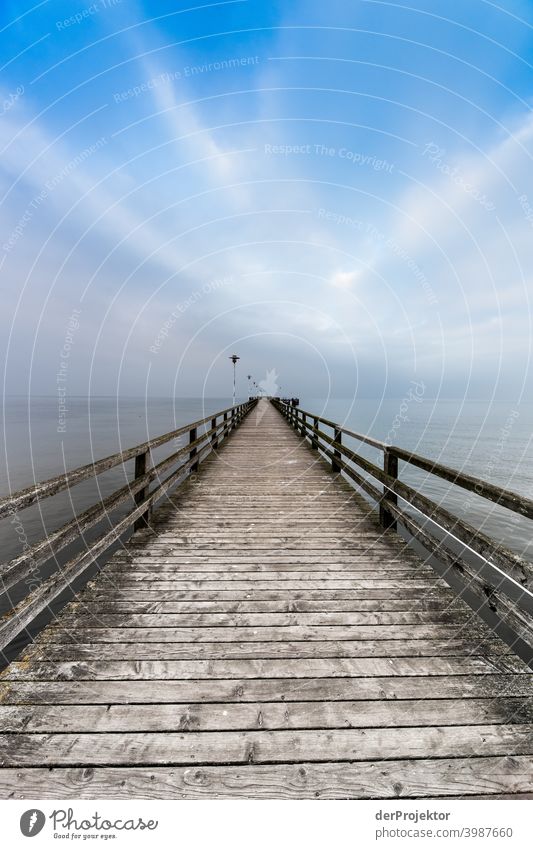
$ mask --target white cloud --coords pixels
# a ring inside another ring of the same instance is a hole
[[[356,286],[357,282],[361,279],[363,272],[358,270],[344,271],[338,270],[330,278],[330,285],[341,290],[351,290]]]

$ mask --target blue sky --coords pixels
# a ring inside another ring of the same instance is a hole
[[[0,11],[1,74],[0,143],[2,330],[6,393],[56,394],[59,381],[70,394],[227,395],[232,350],[241,355],[240,371],[262,379],[274,368],[283,392],[316,396],[402,397],[412,380],[422,381],[429,396],[523,399],[532,388],[530,365],[533,221],[532,6],[525,2],[337,2],[141,2],[137,0],[27,3],[5,0]]]

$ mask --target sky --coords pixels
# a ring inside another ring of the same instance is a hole
[[[4,394],[227,397],[231,390],[231,353],[238,353],[238,394],[248,394],[247,374],[284,395],[381,398],[403,396],[416,381],[429,397],[509,398],[515,404],[531,396],[531,307],[533,268],[533,7],[530,2],[330,0],[196,2],[192,1],[84,0],[3,0],[0,9],[0,273],[2,284],[0,318]]]

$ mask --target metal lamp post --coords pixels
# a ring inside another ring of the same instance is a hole
[[[240,357],[233,353],[229,358],[233,364],[233,406],[235,406],[236,396],[236,364]]]

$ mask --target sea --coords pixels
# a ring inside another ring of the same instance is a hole
[[[339,423],[354,431],[413,452],[533,499],[533,404],[456,399],[429,399],[415,382],[401,399],[357,399],[300,397],[300,408]],[[0,458],[0,497],[191,423],[231,406],[231,398],[199,398],[69,397],[64,411],[60,412],[57,397],[27,397],[7,396],[3,408],[3,448]],[[0,522],[1,563],[7,563],[27,547],[133,478],[133,461],[102,474],[97,481],[89,480]],[[531,522],[424,471],[400,462],[400,477],[491,537],[527,559],[533,560],[533,538]],[[5,657],[11,658],[97,569],[98,564],[90,568],[80,580],[8,648]],[[344,441],[366,458],[381,465],[382,453],[351,436]],[[14,606],[26,593],[22,586],[0,596],[0,613]],[[72,548],[68,548],[38,573],[42,579],[67,560]],[[185,442],[175,441],[154,453],[155,462]],[[126,504],[108,517],[108,525],[129,508]],[[88,543],[103,529],[87,531],[82,542]]]

